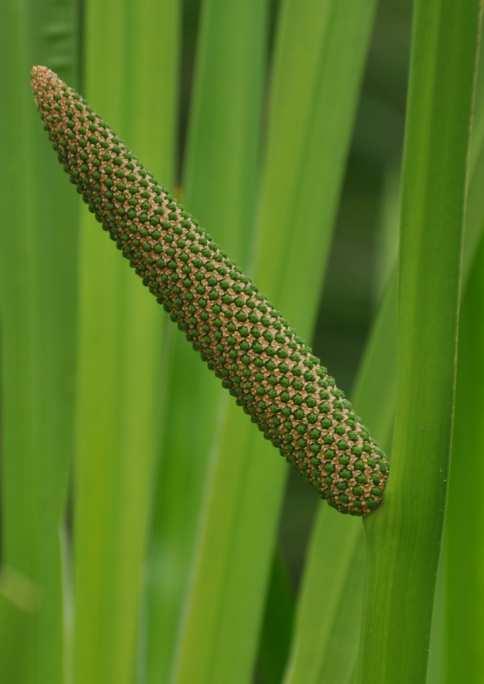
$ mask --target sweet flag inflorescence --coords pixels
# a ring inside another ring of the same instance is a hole
[[[37,66],[32,70],[32,87],[45,127],[62,164],[87,204],[139,276],[243,409],[264,434],[333,507],[345,513],[364,516],[379,506],[388,475],[387,460],[353,411],[350,403],[311,351],[245,275],[221,251],[210,237],[136,159],[103,120],[90,109],[81,96],[45,67]]]

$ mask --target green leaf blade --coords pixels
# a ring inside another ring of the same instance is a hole
[[[194,91],[184,169],[183,202],[234,261],[244,267],[252,243],[264,77],[266,68],[267,0],[228,4],[222,0],[208,0],[202,4],[201,24],[196,58]],[[166,411],[164,418],[163,452],[156,483],[147,598],[148,654],[148,678],[153,684],[169,677],[172,666],[179,626],[190,575],[199,516],[213,443],[215,425],[221,408],[226,402],[226,393],[182,335],[176,329],[170,329],[165,359],[170,369],[165,389]]]
[[[86,210],[82,219],[80,309],[79,376],[77,419],[75,502],[75,623],[74,658],[75,682],[131,682],[134,675],[147,537],[155,460],[159,450],[159,426],[162,398],[161,354],[163,317],[155,302],[151,300],[113,249],[112,245]],[[117,126],[121,133],[146,160],[152,172],[171,180],[174,176],[179,16],[179,2],[167,0],[154,6],[151,2],[136,8],[130,3],[87,3],[86,89],[88,98]],[[123,72],[123,79],[113,79],[113,73]]]
[[[0,199],[3,221],[0,236],[0,302],[2,322],[1,359],[1,410],[2,562],[31,582],[41,598],[25,622],[26,630],[21,639],[27,653],[24,662],[12,660],[12,665],[20,667],[16,680],[19,684],[62,683],[64,671],[64,631],[61,532],[63,525],[73,427],[73,382],[75,358],[76,305],[77,205],[75,196],[64,192],[66,181],[40,129],[29,86],[29,76],[32,65],[39,61],[58,67],[73,83],[78,80],[77,3],[63,0],[55,8],[32,2],[22,3],[6,2],[2,8],[1,51],[6,68],[2,80],[3,97],[0,138],[4,174]]]
[[[312,327],[344,165],[360,79],[373,16],[374,4],[309,3],[302,8],[300,3],[290,1],[283,5],[276,46],[268,137],[252,272],[256,284],[276,305],[301,334],[308,336]],[[242,682],[251,677],[285,479],[285,467],[276,453],[254,430],[236,406],[229,403],[218,442],[201,525],[196,562],[177,662],[175,682]],[[339,114],[336,131],[336,118],[322,116],[328,100]],[[348,55],[341,56],[342,34],[347,41]],[[298,278],[287,278],[287,264]],[[300,120],[304,135],[293,123]],[[340,79],[347,85],[340,88]]]
[[[451,427],[460,255],[470,114],[478,21],[479,3],[472,0],[458,5],[444,1],[416,2],[403,182],[399,304],[399,384],[392,456],[392,473],[388,487],[385,508],[366,522],[370,557],[368,590],[360,676],[364,683],[424,681],[427,665],[427,653],[442,522]]]

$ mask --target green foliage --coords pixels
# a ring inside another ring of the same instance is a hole
[[[245,266],[252,241],[255,198],[257,184],[263,90],[267,56],[267,0],[252,0],[241,3],[227,3],[223,0],[209,0],[202,5],[186,154],[183,167],[182,201],[227,253],[239,264]],[[155,486],[148,589],[146,597],[149,682],[154,684],[167,678],[172,668],[178,633],[192,565],[197,530],[218,417],[226,401],[226,393],[187,342],[183,335],[173,326],[167,331],[165,395],[168,399],[163,424],[162,453]],[[187,430],[187,416],[190,416],[190,426]]]
[[[282,4],[276,34],[268,132],[252,270],[254,280],[302,335],[308,336],[314,322],[318,297],[317,290],[323,274],[344,166],[372,14],[371,5],[309,2],[302,8],[299,2],[289,0]],[[285,477],[285,473],[269,446],[253,430],[237,407],[229,406],[221,424],[200,528],[198,551],[178,658],[177,681],[191,681],[195,675],[200,681],[223,682],[243,682],[250,678],[254,665],[257,637],[261,625],[263,602],[270,570]],[[333,40],[333,34],[351,36],[343,53],[340,42]],[[331,93],[332,117],[325,111],[327,92]],[[299,276],[288,281],[283,277],[288,268]]]
[[[471,147],[466,160],[479,1],[416,0],[403,186],[399,180],[410,6],[405,0],[381,3],[353,0],[233,2],[190,0],[20,3],[6,0],[0,27],[3,60],[0,141],[2,160],[0,251],[0,487],[0,680],[19,684],[148,683],[273,683],[425,682],[449,681],[482,681],[482,624],[479,479],[482,263],[484,144],[481,77],[477,85]],[[388,501],[365,522],[341,515],[317,500],[309,487],[291,480],[285,500],[286,470],[276,452],[221,389],[174,326],[164,319],[88,213],[80,210],[38,124],[27,84],[31,63],[46,63],[80,91],[239,265],[307,341],[313,332],[317,351],[341,386],[349,387],[370,319],[375,319],[352,393],[353,405],[393,461]],[[465,289],[458,360],[455,428],[448,506],[444,500],[450,434],[460,229],[467,186],[462,278]],[[444,508],[446,534],[434,606],[435,578]],[[392,277],[401,197],[403,210],[400,260]],[[432,609],[434,619],[430,663],[427,659]],[[383,291],[383,306],[371,310]],[[311,536],[303,566],[305,538]]]
[[[115,253],[89,212],[83,211],[80,251],[80,294],[74,494],[75,594],[74,672],[76,682],[131,682],[134,671],[154,465],[160,447],[159,434],[162,398],[160,349],[163,326],[160,311]],[[152,170],[171,180],[174,174],[178,36],[178,2],[169,0],[136,8],[128,2],[86,2],[85,95],[119,127],[120,134],[131,139]],[[119,80],[112,77],[117,71],[124,76]]]
[[[369,573],[361,657],[360,678],[365,683],[425,681],[434,591],[442,527],[451,433],[459,287],[459,274],[470,119],[478,29],[479,1],[471,0],[456,5],[446,0],[416,2],[403,175],[399,284],[399,320],[398,383],[395,427],[392,450],[392,471],[385,510],[366,524],[369,556]]]
[[[2,76],[2,109],[0,117],[0,153],[2,160],[2,190],[0,194],[2,225],[0,233],[1,397],[1,562],[33,584],[39,598],[23,637],[23,657],[11,659],[11,680],[27,684],[49,682],[61,684],[64,669],[62,528],[66,501],[69,461],[73,446],[73,382],[77,328],[76,280],[77,276],[77,200],[69,190],[46,140],[38,135],[38,115],[32,102],[28,80],[32,63],[40,61],[50,65],[75,84],[78,80],[76,3],[66,0],[51,4],[5,0],[0,25],[0,48],[3,64],[7,65]]]
[[[454,682],[461,677],[468,681],[476,681],[478,673],[484,672],[484,664],[482,642],[478,635],[484,618],[483,610],[484,600],[482,593],[483,560],[480,545],[475,543],[482,535],[482,503],[477,487],[482,480],[481,473],[480,445],[482,438],[482,383],[475,381],[481,375],[483,334],[481,314],[484,268],[484,242],[481,241],[473,266],[463,305],[461,324],[460,354],[457,385],[455,430],[453,446],[453,459],[450,478],[446,531],[445,560],[446,608],[447,612],[445,621],[446,641],[445,657],[447,668],[446,682]]]
[[[469,272],[468,282],[465,288],[460,321],[458,370],[457,375],[455,421],[445,525],[442,590],[441,594],[440,621],[443,677],[449,683],[458,680],[477,681],[484,676],[484,652],[479,634],[484,617],[482,589],[483,557],[480,544],[475,542],[482,537],[482,504],[478,489],[481,478],[482,398],[482,318],[481,314],[484,270],[484,243],[482,236],[484,209],[482,182],[484,170],[484,127],[484,48],[481,40],[479,67],[469,163],[469,185],[467,201],[464,252],[464,273]]]

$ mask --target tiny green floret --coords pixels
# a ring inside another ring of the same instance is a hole
[[[36,66],[32,72],[32,86],[43,122],[61,163],[90,209],[149,289],[242,408],[263,433],[332,506],[342,512],[357,515],[367,515],[380,505],[388,475],[388,463],[384,454],[373,441],[334,380],[284,319],[258,291],[255,285],[224,255],[211,238],[168,192],[142,166],[98,115],[94,113],[77,93],[46,67]]]

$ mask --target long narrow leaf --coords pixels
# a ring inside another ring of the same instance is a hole
[[[446,681],[479,681],[484,675],[484,651],[482,641],[479,637],[484,623],[483,564],[482,547],[475,541],[482,538],[483,513],[479,487],[483,479],[481,453],[483,438],[482,422],[484,375],[482,351],[484,339],[482,312],[482,296],[484,284],[484,244],[481,240],[464,301],[462,314],[456,406],[456,420],[447,512],[445,569],[447,578],[444,602],[445,607],[445,662],[447,666]]]
[[[268,142],[253,265],[254,279],[303,335],[308,336],[312,328],[336,208],[374,7],[373,3],[344,2],[304,3],[288,0],[283,4],[279,23],[271,93]],[[247,682],[252,672],[286,471],[275,452],[265,443],[235,406],[229,404],[218,443],[199,540],[195,571],[177,663],[176,682]]]
[[[328,618],[325,609],[325,596],[322,592],[318,576],[318,568],[324,563],[327,556],[327,538],[332,532],[328,525],[325,505],[321,503],[306,562],[301,594],[298,603],[296,623],[289,668],[290,678],[311,683],[311,672],[316,678],[327,668],[326,661],[340,658],[340,665],[346,672],[346,661],[354,662],[359,639],[353,638],[350,630],[354,617],[350,616],[346,626],[344,657],[334,653],[328,640],[326,648],[320,630],[325,630],[329,637],[336,627],[327,624]],[[396,388],[397,302],[396,274],[394,273],[370,336],[357,380],[353,400],[355,407],[364,417],[373,434],[384,444],[389,437],[395,410]],[[482,135],[483,110],[484,100],[481,92],[472,131],[471,150],[468,163],[469,183],[463,263],[463,282],[467,281],[484,224],[482,206],[482,186],[484,170],[484,139]],[[325,589],[332,597],[340,590],[337,612],[339,619],[350,587],[350,579],[342,583],[339,571],[332,575]],[[332,559],[333,564],[340,556],[340,564],[344,563],[348,553],[346,536],[352,536],[355,544],[360,537],[353,532],[351,521],[346,531],[341,534],[338,546],[333,550]],[[483,81],[484,73],[481,68],[479,83]],[[356,604],[359,598],[354,595]]]
[[[399,380],[391,475],[385,508],[368,520],[366,527],[370,560],[360,678],[365,683],[425,681],[435,578],[439,553],[451,427],[461,237],[462,231],[466,165],[479,9],[478,0],[467,0],[458,5],[448,0],[418,0],[415,11],[403,185],[400,265],[399,324]]]
[[[29,87],[29,75],[32,63],[41,61],[59,70],[64,77],[75,83],[77,79],[76,3],[71,0],[62,0],[54,5],[34,2],[19,3],[8,0],[2,4],[0,47],[3,64],[9,67],[2,72],[2,114],[0,118],[0,139],[3,176],[0,204],[3,219],[0,234],[0,297],[2,333],[1,408],[2,561],[35,585],[39,598],[35,611],[22,638],[25,654],[11,662],[18,670],[11,681],[21,684],[61,683],[64,669],[62,572],[60,535],[65,505],[69,459],[72,445],[73,394],[76,300],[77,201],[65,188],[66,182],[39,126]]]
[[[294,593],[289,570],[279,548],[275,554],[272,566],[271,575],[268,587],[263,622],[261,629],[258,647],[259,651],[258,662],[258,670],[265,684],[279,684],[282,680],[292,635],[294,616]]]
[[[134,662],[154,458],[159,448],[159,422],[161,398],[161,378],[160,371],[162,318],[158,308],[145,294],[87,212],[83,214],[81,248],[81,296],[75,499],[75,579],[76,599],[74,663],[76,682],[132,682]],[[117,127],[153,171],[169,180],[173,178],[174,156],[179,4],[176,0],[135,4],[128,2],[86,3],[86,91],[91,100]]]
[[[224,0],[206,0],[203,4],[187,153],[184,172],[183,202],[222,247],[238,263],[245,266],[252,236],[267,36],[267,0],[254,0],[238,3],[228,3]],[[171,371],[165,389],[167,399],[161,467],[157,477],[147,606],[148,614],[148,657],[149,681],[154,684],[165,680],[170,672],[184,598],[186,593],[202,496],[218,413],[226,400],[225,393],[178,330],[169,331],[170,341],[167,356]]]
[[[465,294],[460,325],[459,357],[456,396],[456,415],[445,529],[445,540],[443,562],[443,590],[441,594],[440,659],[434,667],[444,668],[444,675],[433,681],[454,681],[459,678],[465,681],[477,681],[484,676],[484,652],[479,635],[484,619],[482,589],[483,564],[480,547],[475,540],[480,538],[483,517],[479,493],[480,444],[482,439],[481,419],[482,413],[482,327],[478,303],[482,302],[483,282],[484,246],[480,238],[484,224],[484,204],[482,190],[484,175],[484,48],[481,40],[478,80],[476,86],[476,115],[473,124],[471,153],[469,159],[471,173],[466,210],[466,235],[464,255],[467,261],[472,259],[472,273]],[[473,259],[477,244],[477,253]]]
[[[358,547],[363,541],[361,520],[342,518],[329,512],[326,505],[321,503],[312,534],[298,606],[293,642],[285,680],[286,684],[315,684],[322,681],[322,672],[331,668],[335,680],[344,681],[356,658],[361,610],[361,599],[351,581],[351,570],[358,557]],[[380,313],[374,326],[357,381],[353,400],[355,408],[364,416],[371,431],[384,446],[388,444],[392,426],[396,387],[394,346],[388,340],[396,328],[396,284],[394,278],[389,287]],[[346,634],[341,636],[344,646],[344,656],[334,650],[334,632],[348,592],[352,593],[353,605],[347,605]],[[364,573],[364,566],[360,561],[359,572]],[[385,402],[378,400],[384,390]],[[321,581],[324,572],[325,581]]]

